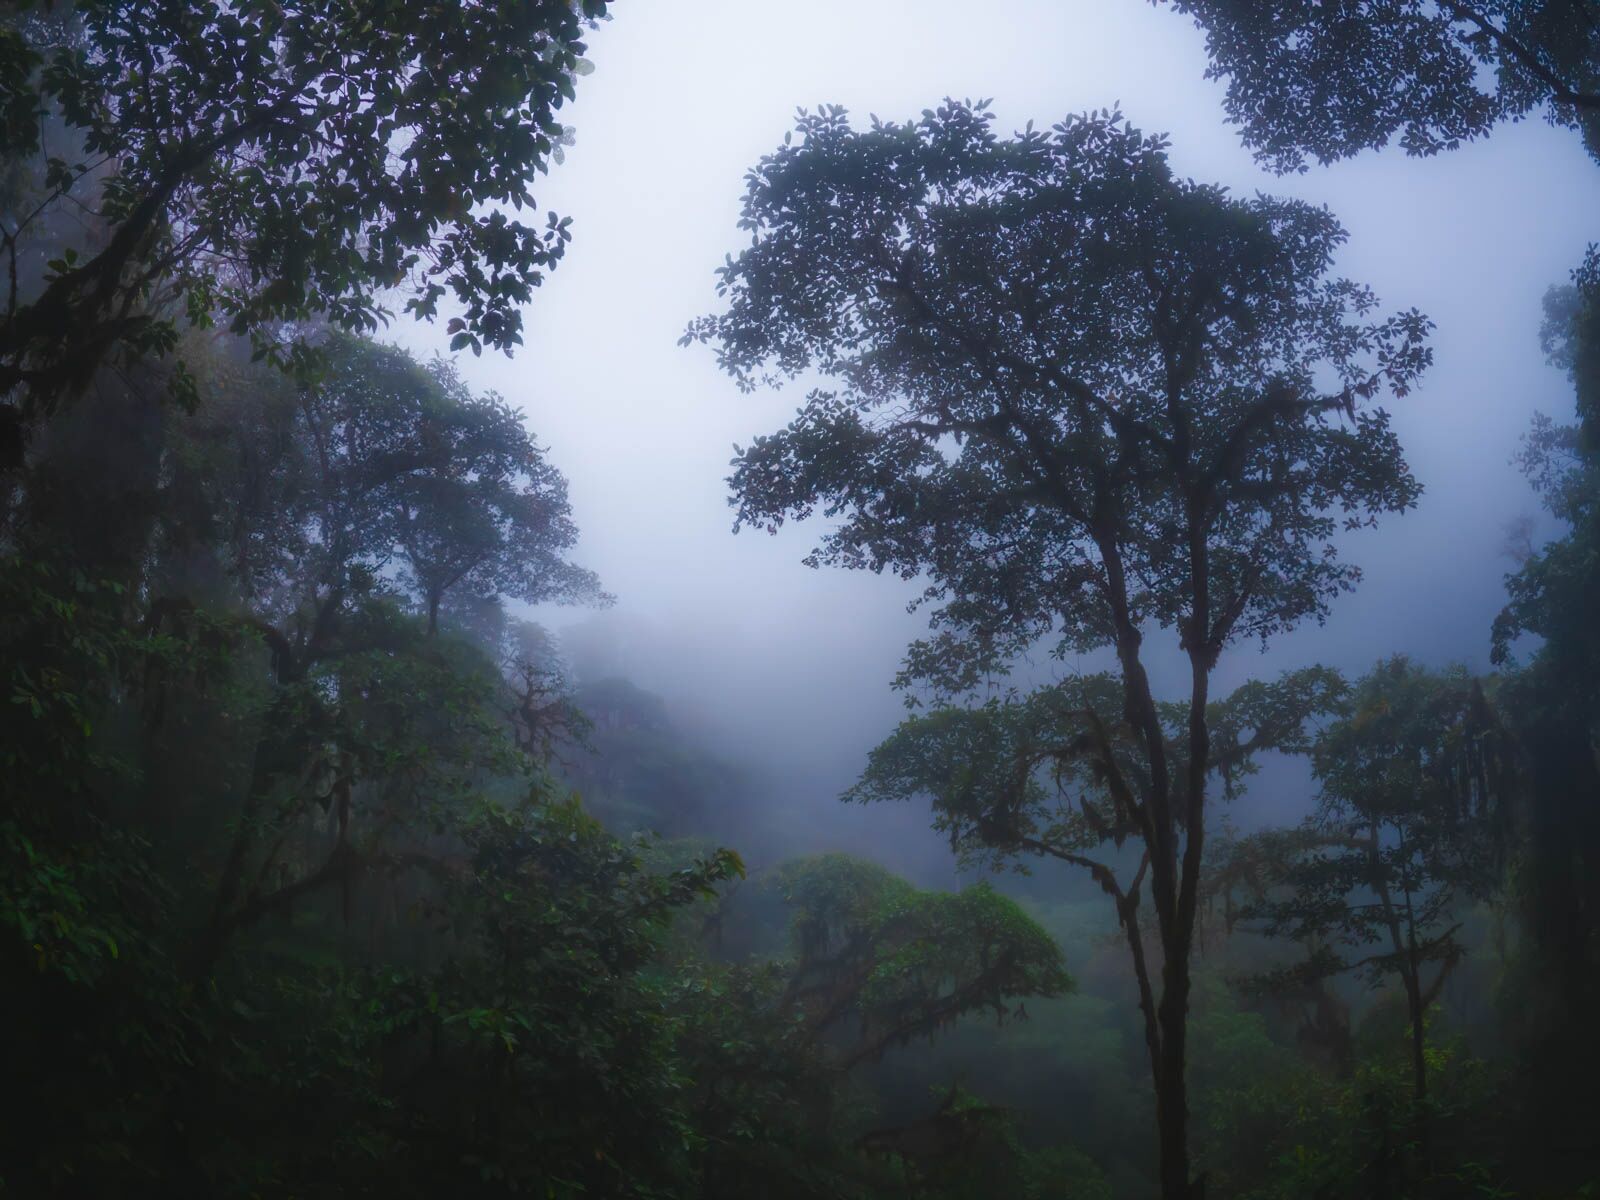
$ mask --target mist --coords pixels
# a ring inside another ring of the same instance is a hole
[[[1176,170],[1197,179],[1327,205],[1350,233],[1335,270],[1371,285],[1386,307],[1418,307],[1436,322],[1435,363],[1415,392],[1390,407],[1412,469],[1425,488],[1419,508],[1349,540],[1344,554],[1365,570],[1360,588],[1337,601],[1325,626],[1307,625],[1259,654],[1243,645],[1220,664],[1221,687],[1315,662],[1354,672],[1399,651],[1431,664],[1488,668],[1488,629],[1504,602],[1508,531],[1517,518],[1534,518],[1536,544],[1555,531],[1511,459],[1534,413],[1564,414],[1571,386],[1539,349],[1540,298],[1582,258],[1598,188],[1593,166],[1567,132],[1530,119],[1436,159],[1380,152],[1287,178],[1262,170],[1224,119],[1221,83],[1204,79],[1204,34],[1152,5],[1023,3],[1001,21],[976,21],[970,6],[953,3],[659,4],[604,24],[591,39],[594,70],[567,116],[577,140],[539,191],[543,205],[574,217],[571,254],[535,298],[527,345],[514,356],[461,357],[461,371],[474,386],[504,393],[567,474],[583,538],[575,552],[619,598],[603,616],[550,608],[535,615],[556,632],[585,627],[585,643],[610,637],[614,657],[603,666],[663,695],[729,757],[770,766],[790,782],[783,805],[806,805],[806,821],[827,844],[894,853],[927,822],[835,803],[903,711],[890,686],[907,642],[925,632],[926,618],[905,612],[920,587],[897,579],[803,567],[821,521],[733,534],[725,480],[734,448],[786,423],[807,387],[740,394],[704,349],[677,346],[687,321],[716,306],[711,268],[743,244],[736,228],[744,172],[782,140],[798,106],[840,103],[856,118],[908,119],[944,97],[992,98],[1004,131],[1114,104],[1140,129],[1169,134]],[[1289,770],[1260,783],[1234,814],[1246,828],[1301,811],[1310,782]],[[437,328],[397,323],[389,332],[423,356],[446,349]],[[1041,655],[1035,677],[1105,668],[1110,658],[1058,664]],[[1181,688],[1185,669],[1176,657],[1155,669],[1163,689]]]
[[[473,1200],[1574,1200],[1600,1186],[1600,242],[1600,20],[1594,0],[1030,0],[993,10],[951,0],[476,0],[414,5],[317,0],[81,0],[0,7],[0,971],[1,1193],[26,1197]]]

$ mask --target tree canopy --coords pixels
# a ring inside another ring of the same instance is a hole
[[[415,595],[433,630],[437,628],[440,607],[451,594],[514,599],[528,604],[606,602],[596,577],[561,557],[577,540],[564,479],[529,436],[519,415],[497,395],[475,396],[442,360],[422,369],[403,353],[353,341],[338,341],[327,373],[305,391],[302,409],[317,462],[331,473],[341,501],[343,527],[324,540],[361,539],[358,555],[369,570],[381,570],[392,561],[399,564],[398,580]]]
[[[1333,532],[1412,505],[1418,494],[1382,409],[1365,404],[1386,388],[1403,395],[1429,361],[1426,319],[1413,311],[1379,319],[1369,290],[1325,274],[1344,233],[1325,209],[1265,197],[1244,200],[1174,177],[1159,142],[1102,113],[1003,140],[985,110],[951,103],[913,123],[854,130],[838,108],[804,118],[799,141],[766,158],[751,176],[742,220],[753,242],[721,272],[728,310],[693,324],[689,336],[715,344],[720,362],[745,385],[816,368],[840,385],[813,391],[793,424],[740,452],[732,479],[740,523],[767,527],[820,510],[841,519],[809,561],[927,576],[941,642],[910,659],[910,675],[957,690],[977,679],[973,670],[1054,631],[1066,647],[1133,646],[1146,622],[1182,628],[1185,643],[1210,660],[1236,636],[1267,636],[1322,612],[1358,575],[1331,553]]]
[[[1014,903],[983,882],[957,893],[920,891],[871,862],[834,854],[788,864],[777,879],[794,914],[792,920],[795,966],[784,1000],[800,1009],[815,1034],[823,1034],[848,1020],[856,1025],[855,1044],[845,1052],[849,1063],[880,1056],[887,1048],[933,1035],[962,1016],[987,1009],[1002,1021],[1011,1015],[1010,1001],[1062,995],[1073,986],[1056,943]]]
[[[1324,164],[1385,145],[1397,136],[1407,154],[1430,155],[1484,135],[1503,121],[1517,120],[1540,108],[1551,123],[1579,131],[1591,155],[1600,156],[1600,24],[1590,0],[1489,0],[1465,4],[1454,0],[1360,0],[1330,4],[1311,0],[1167,0],[1206,31],[1209,77],[1227,80],[1225,109],[1261,162],[1278,172],[1305,170],[1309,159]]]
[[[0,327],[0,385],[10,422],[24,421],[73,392],[117,352],[166,352],[175,346],[177,316],[252,336],[260,353],[284,356],[297,344],[294,324],[318,317],[355,333],[376,330],[391,292],[417,317],[433,317],[444,300],[458,308],[451,324],[455,347],[509,349],[521,341],[521,306],[562,255],[569,235],[565,219],[527,223],[531,177],[557,158],[567,130],[556,117],[582,71],[585,25],[606,14],[605,0],[490,0],[461,4],[356,4],[340,0],[198,5],[184,1],[83,0],[68,7],[26,3],[0,27],[0,60],[7,64],[0,158],[42,162],[37,180],[8,202],[1,233],[11,281]],[[85,232],[59,246],[32,236],[67,204],[95,213]]]

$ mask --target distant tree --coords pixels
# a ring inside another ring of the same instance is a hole
[[[578,540],[564,479],[529,436],[520,416],[497,395],[475,396],[445,361],[422,368],[403,351],[353,339],[336,339],[328,372],[304,392],[302,408],[318,463],[331,474],[324,482],[336,492],[346,526],[338,534],[352,539],[357,559],[372,570],[382,569],[394,556],[401,565],[401,580],[414,594],[433,634],[438,628],[441,605],[454,590],[472,597],[511,598],[527,603],[609,603],[593,573],[570,564],[562,555]]]
[[[966,1099],[953,1114],[955,1091],[931,1118],[848,1136],[847,1088],[853,1075],[897,1046],[934,1037],[962,1018],[991,1016],[1000,1022],[1019,1016],[1026,1000],[1063,995],[1074,988],[1054,940],[1015,903],[984,884],[955,893],[920,889],[874,863],[837,852],[786,862],[771,874],[762,896],[780,895],[788,943],[776,957],[734,966],[708,964],[692,992],[685,995],[701,1126],[709,1141],[700,1196],[840,1194],[880,1194],[858,1189],[892,1157],[920,1176],[931,1166],[960,1169],[1001,1112]]]
[[[11,280],[0,315],[0,418],[14,434],[83,386],[97,368],[124,352],[158,354],[174,349],[178,314],[202,326],[216,318],[275,358],[296,353],[295,324],[317,316],[347,330],[370,331],[384,318],[383,292],[401,288],[408,312],[430,318],[448,296],[462,311],[450,324],[454,347],[508,349],[521,341],[521,305],[565,250],[568,226],[552,214],[542,228],[506,214],[531,205],[529,178],[559,156],[567,132],[555,117],[583,71],[584,27],[606,13],[606,0],[501,0],[421,6],[363,6],[339,0],[233,4],[187,0],[86,0],[56,7],[26,1],[0,24],[0,161],[37,163],[37,181],[0,214],[0,246]],[[52,248],[52,263],[35,262],[29,238],[50,214],[68,205],[95,215],[81,241]]]
[[[566,697],[535,669],[503,624],[501,597],[574,603],[606,601],[593,574],[567,562],[562,553],[577,538],[563,481],[502,400],[474,397],[446,367],[424,368],[402,351],[336,335],[326,346],[326,369],[316,380],[296,384],[259,366],[204,377],[219,395],[184,422],[173,486],[221,539],[224,571],[246,612],[236,614],[230,598],[163,590],[152,598],[147,627],[174,635],[219,625],[225,638],[256,640],[266,649],[267,680],[246,687],[234,705],[257,716],[247,784],[227,849],[215,864],[216,892],[202,959],[214,958],[232,933],[326,889],[345,890],[362,873],[405,865],[408,850],[444,804],[473,791],[476,772],[497,768],[515,774],[516,749],[540,759],[579,721]],[[497,637],[471,627],[463,639],[440,639],[440,608],[458,588],[501,620]],[[183,694],[193,680],[173,676],[158,693]],[[301,837],[320,823],[333,829]]]
[[[1580,1111],[1594,1063],[1600,1063],[1600,1037],[1590,1016],[1600,1001],[1600,754],[1600,629],[1594,598],[1600,594],[1600,286],[1580,273],[1575,287],[1553,289],[1546,299],[1545,346],[1553,364],[1566,369],[1575,389],[1576,421],[1568,424],[1537,416],[1518,457],[1548,512],[1563,524],[1561,534],[1533,550],[1508,578],[1507,605],[1495,622],[1493,658],[1508,670],[1506,712],[1525,752],[1527,778],[1521,825],[1525,861],[1519,875],[1528,953],[1526,1000],[1520,1011],[1523,1041],[1538,1063],[1539,1097],[1572,1097],[1549,1105],[1553,1115]],[[1544,1086],[1556,1072],[1567,1073],[1567,1086]]]
[[[843,1068],[880,1057],[889,1048],[932,1036],[962,1016],[986,1010],[1002,1020],[1014,1014],[1010,1002],[1063,995],[1073,987],[1055,942],[1014,903],[983,883],[955,893],[919,890],[876,864],[835,853],[787,864],[777,878],[792,913],[793,970],[781,1003],[802,1013],[810,1039],[853,1027],[854,1043],[843,1052]]]
[[[1551,289],[1546,295],[1542,342],[1551,364],[1566,370],[1575,388],[1576,422],[1560,423],[1537,414],[1516,458],[1547,510],[1567,527],[1567,535],[1538,548],[1510,578],[1508,604],[1495,626],[1495,653],[1500,660],[1509,660],[1515,638],[1530,632],[1558,642],[1591,711],[1600,710],[1600,694],[1586,668],[1600,661],[1600,631],[1583,601],[1600,586],[1600,567],[1595,564],[1593,549],[1600,531],[1600,285],[1598,281],[1586,288],[1576,285]]]
[[[1487,0],[1472,3],[1424,0],[1165,0],[1206,30],[1211,77],[1227,80],[1225,107],[1260,161],[1278,172],[1304,170],[1308,157],[1323,164],[1387,144],[1396,134],[1408,154],[1430,155],[1484,135],[1502,121],[1518,119],[1543,106],[1550,123],[1580,131],[1591,154],[1600,157],[1600,9],[1590,0]]]
[[[507,691],[506,711],[518,749],[537,761],[550,762],[562,747],[584,744],[594,724],[577,704],[574,689],[549,633],[541,626],[529,621],[510,621],[499,638],[501,669]]]
[[[1380,664],[1352,688],[1340,719],[1318,734],[1312,752],[1313,772],[1321,788],[1318,808],[1300,828],[1261,833],[1240,843],[1220,871],[1243,902],[1232,918],[1270,936],[1290,938],[1305,945],[1306,960],[1255,981],[1268,988],[1356,973],[1374,988],[1399,981],[1409,1025],[1415,1117],[1425,1130],[1428,1095],[1426,1031],[1429,1014],[1466,947],[1460,936],[1461,906],[1490,894],[1501,882],[1516,771],[1513,745],[1477,681],[1461,668],[1434,673],[1401,657]]]
[[[1333,533],[1412,506],[1418,494],[1383,410],[1366,406],[1384,387],[1402,395],[1428,363],[1427,320],[1415,312],[1377,320],[1370,291],[1326,274],[1344,232],[1326,210],[1261,196],[1246,200],[1172,176],[1162,145],[1107,112],[1000,139],[985,108],[949,102],[915,122],[854,131],[839,107],[801,118],[799,136],[752,170],[741,219],[753,242],[719,273],[727,311],[694,322],[685,337],[715,344],[721,365],[746,388],[816,369],[839,385],[814,391],[793,424],[739,452],[731,479],[740,522],[770,528],[820,512],[836,522],[808,561],[924,578],[936,635],[911,647],[899,684],[949,696],[967,693],[1040,638],[1065,653],[1114,648],[1119,668],[1113,712],[1062,732],[1100,771],[1116,812],[1100,819],[1143,844],[1146,863],[1118,894],[1125,912],[1149,878],[1160,950],[1140,989],[1158,1104],[1162,1194],[1191,1197],[1184,1090],[1185,1023],[1209,776],[1216,771],[1209,678],[1223,649],[1240,637],[1266,638],[1315,617],[1359,576],[1333,554]],[[1141,652],[1147,628],[1175,629],[1191,682],[1177,756]],[[982,740],[1000,731],[978,727],[963,756],[1010,775],[948,775],[1020,799],[1038,759],[1014,761]],[[1005,849],[1019,845],[1006,816],[973,829]],[[1107,719],[1139,761],[1137,773],[1123,769]]]
[[[752,783],[744,769],[729,762],[678,723],[666,701],[623,678],[614,676],[582,680],[573,691],[573,701],[592,725],[583,747],[567,757],[562,775],[615,828],[625,830],[649,829],[671,837],[724,835],[749,812]]]
[[[298,655],[315,654],[312,642],[331,633],[339,608],[352,593],[376,588],[423,615],[432,634],[445,618],[492,645],[506,632],[502,603],[609,604],[594,574],[569,562],[564,553],[578,540],[564,478],[529,434],[518,414],[496,395],[475,396],[446,363],[419,364],[405,350],[337,335],[323,341],[324,370],[300,384],[224,358],[206,366],[204,410],[178,423],[167,536],[175,543],[202,541],[222,556],[214,570],[231,578],[256,611],[280,630]],[[180,572],[159,582],[180,587],[191,582]]]

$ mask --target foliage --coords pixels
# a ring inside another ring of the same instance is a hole
[[[1486,897],[1498,887],[1510,839],[1508,818],[1517,789],[1513,742],[1485,697],[1483,685],[1461,668],[1433,673],[1398,656],[1379,665],[1351,688],[1338,719],[1319,732],[1312,750],[1313,773],[1321,788],[1318,808],[1299,828],[1263,831],[1237,844],[1220,867],[1216,888],[1227,896],[1230,921],[1270,936],[1293,939],[1304,956],[1247,981],[1256,992],[1318,991],[1332,977],[1352,972],[1375,990],[1397,981],[1402,991],[1411,1065],[1411,1122],[1396,1145],[1385,1131],[1384,1178],[1428,1177],[1433,1171],[1433,1129],[1437,1118],[1429,1090],[1428,1025],[1447,981],[1467,951],[1460,916],[1464,903]],[[1351,1065],[1348,1033],[1309,1024],[1303,1030],[1327,1034],[1346,1073]]]
[[[941,706],[910,718],[870,754],[867,768],[846,798],[860,802],[903,801],[926,795],[933,799],[935,827],[949,835],[953,849],[967,862],[1003,866],[1030,857],[1052,857],[1084,866],[1116,891],[1112,867],[1086,857],[1098,846],[1112,853],[1139,836],[1138,796],[1150,785],[1136,739],[1118,713],[1122,698],[1117,679],[1103,674],[1073,678],[1019,697],[992,698],[972,707]],[[1268,752],[1302,753],[1310,748],[1308,722],[1338,705],[1344,685],[1334,672],[1312,667],[1270,682],[1252,681],[1207,709],[1212,738],[1207,768],[1233,790],[1256,769],[1258,757]],[[1177,771],[1185,770],[1187,706],[1166,703],[1159,709],[1168,753]]]
[[[646,973],[670,915],[744,869],[728,850],[664,876],[643,871],[636,849],[617,842],[573,802],[510,810],[483,807],[462,831],[468,868],[446,888],[432,909],[458,949],[438,968],[392,996],[384,1018],[392,1031],[386,1053],[412,1059],[410,1124],[420,1129],[419,1160],[407,1174],[418,1194],[430,1194],[419,1176],[436,1171],[436,1187],[448,1187],[462,1161],[478,1164],[480,1178],[506,1193],[652,1195],[677,1172],[696,1135],[681,1106],[685,1067],[675,1056],[664,987]],[[442,1138],[447,1155],[432,1148]]]
[[[1405,1160],[1414,1149],[1415,1131],[1409,1061],[1397,1050],[1364,1061],[1347,1077],[1330,1077],[1294,1064],[1247,1080],[1216,1098],[1224,1120],[1210,1131],[1207,1158],[1215,1166],[1214,1180],[1230,1194],[1251,1200],[1299,1200],[1304,1197],[1402,1196],[1416,1194],[1417,1180],[1407,1178]],[[1438,1195],[1490,1197],[1508,1195],[1497,1159],[1503,1145],[1495,1102],[1499,1081],[1486,1063],[1471,1056],[1457,1039],[1429,1048],[1430,1064],[1436,1085],[1432,1138],[1456,1167],[1437,1173],[1423,1185]]]
[[[1305,0],[1169,0],[1206,31],[1210,77],[1227,79],[1226,110],[1262,163],[1277,171],[1305,170],[1308,157],[1324,164],[1388,143],[1396,134],[1408,154],[1430,155],[1484,135],[1500,122],[1519,119],[1542,106],[1550,123],[1580,131],[1592,155],[1600,155],[1600,30],[1586,0],[1489,0],[1477,3],[1373,0],[1334,4]]]
[[[908,676],[957,689],[977,683],[981,667],[1061,623],[1065,645],[1086,648],[1118,639],[1118,622],[1190,623],[1189,525],[1206,540],[1215,611],[1187,641],[1213,655],[1235,636],[1266,636],[1313,615],[1357,577],[1325,548],[1341,510],[1350,524],[1411,505],[1417,494],[1381,409],[1357,413],[1355,404],[1387,385],[1402,395],[1428,361],[1425,320],[1416,312],[1368,323],[1375,301],[1366,288],[1322,277],[1344,233],[1323,209],[1266,198],[1242,200],[1173,177],[1161,144],[1110,116],[1092,115],[1002,141],[985,111],[950,103],[916,123],[853,131],[838,108],[804,118],[799,141],[766,158],[751,175],[742,219],[754,242],[721,272],[728,311],[693,324],[688,336],[716,343],[719,361],[746,386],[816,367],[844,387],[813,392],[794,424],[741,452],[732,481],[740,522],[768,527],[821,510],[845,518],[809,561],[927,575],[942,641],[910,659]],[[1126,615],[1105,610],[1105,574],[1121,572]],[[1312,383],[1319,370],[1336,374],[1342,387],[1325,396]]]
[[[1560,425],[1542,414],[1536,417],[1517,458],[1548,511],[1570,528],[1568,534],[1532,552],[1508,581],[1508,605],[1495,624],[1496,661],[1510,661],[1512,641],[1521,634],[1534,633],[1554,644],[1554,652],[1544,656],[1543,669],[1570,671],[1563,690],[1574,690],[1586,713],[1600,710],[1600,698],[1579,676],[1585,675],[1584,664],[1600,661],[1594,625],[1584,604],[1597,584],[1595,547],[1600,526],[1600,362],[1600,306],[1593,293],[1571,286],[1552,289],[1546,296],[1542,343],[1551,362],[1566,371],[1574,385],[1578,422]]]
[[[531,183],[572,139],[559,118],[606,0],[23,1],[0,12],[0,1059],[8,1067],[0,1191],[21,1196],[588,1197],[827,1200],[1241,1196],[1261,1200],[1589,1194],[1600,986],[1595,473],[1600,256],[1546,298],[1545,350],[1576,387],[1577,422],[1536,421],[1518,457],[1561,532],[1521,552],[1494,635],[1497,681],[1390,659],[1354,685],[1318,666],[1211,694],[1221,656],[1323,616],[1358,581],[1343,536],[1418,499],[1380,396],[1404,396],[1430,362],[1428,322],[1331,273],[1346,235],[1326,209],[1176,178],[1164,146],[1106,110],[1002,137],[985,105],[949,102],[903,125],[819,110],[747,177],[744,250],[719,273],[723,311],[690,324],[740,385],[818,382],[791,425],[736,452],[732,480],[739,525],[827,518],[812,561],[915,578],[932,625],[899,674],[912,714],[872,755],[850,799],[926,802],[965,867],[996,873],[945,892],[845,853],[787,861],[748,885],[728,833],[771,847],[794,830],[626,680],[571,682],[557,641],[514,606],[610,601],[580,565],[567,484],[511,403],[369,337],[394,314],[445,315],[453,352],[520,344],[524,303],[566,250],[567,221],[532,217]],[[1427,155],[1537,111],[1595,143],[1596,26],[1585,4],[1172,0],[1204,26],[1229,110],[1264,164],[1288,171],[1392,140]],[[1215,808],[1281,755],[1308,755],[1321,796],[1305,825],[1219,841]],[[1002,681],[1031,648],[1114,655],[1114,669],[1012,691]],[[1522,921],[1484,931],[1483,897],[1508,883]],[[1158,641],[1188,667],[1185,697],[1158,692]],[[1291,964],[1244,926],[1298,942]],[[605,820],[693,837],[621,837]],[[1082,872],[1030,875],[1048,857]]]
[[[912,1126],[867,1135],[877,1153],[891,1152],[899,1157],[907,1186],[938,1200],[976,1200],[998,1194],[1034,1200],[1110,1200],[1111,1193],[1100,1170],[1080,1152],[1068,1145],[1029,1149],[1018,1136],[1016,1114],[987,1103],[957,1086],[948,1091],[933,1116]]]
[[[1222,885],[1244,895],[1231,919],[1304,945],[1308,959],[1260,983],[1267,987],[1356,971],[1374,988],[1398,976],[1407,992],[1410,1021],[1419,1040],[1424,1019],[1464,952],[1457,915],[1461,901],[1484,896],[1497,886],[1507,842],[1506,824],[1514,783],[1514,763],[1508,736],[1486,701],[1481,684],[1459,668],[1436,674],[1397,657],[1379,665],[1352,688],[1341,718],[1320,733],[1312,752],[1313,770],[1321,788],[1319,808],[1300,828],[1261,833],[1239,844],[1221,869]],[[1417,1091],[1423,1096],[1423,1058],[1418,1057]]]
[[[1600,827],[1592,824],[1593,797],[1600,793],[1600,777],[1591,752],[1600,728],[1600,691],[1595,690],[1600,649],[1591,603],[1600,582],[1600,371],[1600,295],[1579,271],[1575,286],[1553,289],[1547,296],[1543,341],[1552,363],[1566,370],[1575,388],[1576,423],[1565,425],[1537,417],[1517,458],[1549,511],[1564,525],[1564,534],[1531,551],[1508,581],[1508,604],[1494,625],[1495,658],[1502,663],[1516,663],[1517,638],[1532,634],[1540,640],[1511,681],[1518,733],[1529,746],[1534,797],[1528,811],[1531,852],[1539,861],[1532,883],[1539,915],[1532,924],[1536,931],[1594,906],[1569,892],[1573,883],[1594,875],[1582,864],[1600,843]],[[1564,952],[1569,966],[1600,962],[1600,939],[1591,920]],[[1577,974],[1568,974],[1567,986],[1582,991]]]
[[[564,777],[617,828],[647,828],[676,837],[725,829],[733,823],[739,802],[748,789],[740,772],[697,743],[674,723],[665,703],[624,679],[613,677],[584,682],[577,688],[575,700],[594,722],[586,747],[572,754],[564,766]]]
[[[116,584],[94,579],[72,566],[8,556],[0,560],[0,659],[5,662],[6,724],[13,732],[0,748],[0,776],[10,803],[37,820],[49,821],[61,800],[80,797],[95,775],[116,770],[94,740],[96,721],[106,702],[115,697],[119,676],[152,647],[117,620],[123,590]]]
[[[1072,987],[1056,943],[1012,902],[983,882],[956,893],[922,892],[873,864],[836,853],[785,865],[778,880],[793,911],[794,967],[784,1002],[800,1009],[812,1037],[822,1036],[845,1022],[856,1025],[855,1044],[844,1052],[847,1066],[881,1055],[888,1048],[933,1035],[968,1012],[986,1009],[1002,1022],[1012,1015],[1010,1000],[1061,995]]]
[[[397,583],[411,591],[435,631],[441,605],[449,595],[512,599],[531,604],[608,602],[594,575],[565,561],[561,555],[577,541],[564,478],[543,456],[512,409],[498,395],[474,396],[447,363],[439,361],[423,369],[402,351],[339,338],[329,348],[330,367],[300,401],[314,469],[323,473],[320,499],[337,513],[335,527],[322,529],[317,540],[337,552],[343,548],[355,566],[375,574],[398,561]]]
[[[895,1194],[898,1186],[946,1187],[950,1170],[971,1168],[962,1155],[980,1143],[998,1151],[1004,1169],[1020,1181],[1021,1149],[1008,1133],[997,1144],[976,1129],[1001,1111],[971,1099],[955,1115],[949,1085],[940,1090],[945,1100],[930,1115],[919,1100],[901,1123],[882,1125],[874,1099],[874,1076],[884,1056],[907,1043],[947,1035],[967,1016],[1004,1022],[1024,1014],[1020,1001],[1049,998],[1072,988],[1055,943],[1013,903],[983,885],[954,894],[921,890],[872,863],[840,854],[785,862],[753,893],[725,894],[715,909],[717,922],[787,923],[789,951],[721,962],[697,959],[677,985],[673,1009],[683,1020],[683,1052],[694,1065],[693,1110],[704,1141],[696,1194],[711,1197],[748,1195],[753,1188],[777,1196],[872,1196]],[[775,895],[783,901],[778,914],[748,901]]]
[[[605,0],[361,6],[336,0],[242,4],[81,0],[67,10],[28,4],[0,38],[7,70],[0,158],[40,160],[38,191],[4,231],[4,246],[14,269],[30,224],[69,201],[99,211],[103,235],[62,249],[32,295],[11,289],[0,331],[0,393],[18,389],[27,419],[71,395],[117,352],[163,353],[174,348],[176,311],[196,325],[219,321],[275,357],[291,353],[296,341],[281,325],[321,316],[347,330],[370,331],[386,317],[381,292],[401,287],[408,312],[430,318],[447,297],[460,307],[450,326],[456,347],[508,349],[521,341],[521,305],[560,258],[569,238],[567,222],[552,215],[543,227],[506,214],[532,204],[528,180],[558,154],[568,132],[556,117],[583,71],[583,28],[605,14]],[[58,117],[66,131],[64,158],[37,113]]]

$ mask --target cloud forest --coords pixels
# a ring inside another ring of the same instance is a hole
[[[786,0],[16,0],[0,9],[0,1003],[0,1197],[625,1200],[1571,1200],[1600,1195],[1600,73],[1600,5],[1591,0],[1031,0],[1011,6]]]

